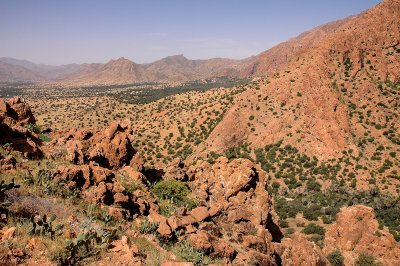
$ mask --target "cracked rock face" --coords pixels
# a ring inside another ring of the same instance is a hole
[[[36,134],[25,126],[29,124],[34,125],[36,121],[28,104],[22,99],[18,97],[15,97],[9,100],[0,100],[0,144],[10,144],[9,149],[18,152],[26,158],[38,158],[42,156],[42,151],[39,145],[40,145],[41,141]]]
[[[143,160],[140,154],[132,146],[133,139],[132,132],[129,121],[119,122],[115,121],[108,127],[101,130],[77,129],[73,129],[65,135],[53,142],[53,145],[66,145],[66,158],[75,164],[79,164],[80,165],[92,162],[97,164],[102,167],[115,170],[128,166],[132,169],[140,171],[143,167]]]
[[[110,214],[114,215],[117,218],[129,218],[132,214],[137,212],[143,214],[147,211],[147,202],[139,202],[136,196],[128,193],[115,177],[113,172],[103,167],[91,165],[60,165],[53,173],[52,177],[55,183],[65,183],[67,189],[72,190],[76,189],[81,192],[84,197],[90,202],[94,204],[104,204],[110,206],[116,206],[119,208],[110,207]]]
[[[327,265],[331,265],[325,257],[320,248],[313,243],[307,240],[306,236],[300,233],[295,233],[289,238],[284,238],[280,244],[276,244],[276,249],[278,254],[279,254],[282,265],[321,265],[319,266]]]
[[[372,208],[360,205],[343,208],[337,215],[336,222],[329,227],[325,237],[324,253],[328,254],[334,250],[339,249],[345,258],[345,265],[352,265],[358,258],[359,253],[365,253],[374,255],[375,258],[384,265],[400,265],[400,246],[391,234],[385,230],[379,230],[379,224]]]
[[[151,213],[151,219],[160,222],[159,233],[169,238],[172,231],[183,230],[184,236],[193,246],[211,256],[222,258],[234,264],[243,265],[254,263],[274,265],[277,259],[273,243],[281,241],[283,235],[277,221],[273,221],[273,205],[272,200],[267,191],[267,177],[264,171],[247,159],[237,159],[230,162],[225,158],[220,158],[212,165],[204,161],[199,161],[194,165],[187,167],[178,162],[176,167],[182,174],[177,176],[178,180],[183,176],[188,180],[194,195],[200,199],[200,206],[190,211],[183,211],[182,215],[173,216],[162,222],[157,215]],[[171,176],[167,171],[166,178],[170,180]]]

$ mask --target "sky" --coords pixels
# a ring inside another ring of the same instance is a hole
[[[56,65],[72,63],[88,63],[99,62],[104,63],[112,59],[124,57],[138,63],[148,63],[170,55],[182,54],[191,59],[206,59],[216,57],[240,59],[255,55],[305,31],[325,23],[357,14],[378,4],[381,0],[166,0],[0,0],[0,57],[9,57],[28,60],[33,62]]]

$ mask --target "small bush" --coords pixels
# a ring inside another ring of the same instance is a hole
[[[159,223],[153,222],[153,223],[148,221],[146,217],[144,223],[141,224],[140,229],[139,228],[140,233],[145,234],[152,234],[156,233],[157,229],[158,229]]]
[[[189,242],[187,240],[183,240],[180,244],[179,246],[175,246],[172,250],[172,252],[185,261],[191,262],[195,265],[206,265],[214,263],[214,261],[209,257],[205,255],[203,251],[198,251],[195,247],[191,246]]]
[[[373,266],[378,265],[375,263],[375,259],[373,255],[368,254],[364,253],[360,253],[355,265],[358,266]]]
[[[26,128],[31,131],[37,134],[42,133],[41,128],[39,125],[33,124],[28,123],[28,124],[25,125],[25,129]]]
[[[339,249],[336,249],[336,250],[328,254],[327,258],[328,260],[332,265],[333,266],[340,266],[344,265],[344,258]]]
[[[303,233],[308,234],[314,234],[323,235],[325,234],[325,230],[324,228],[320,226],[315,224],[316,223],[309,223],[302,231]]]
[[[170,180],[162,181],[156,184],[152,190],[152,191],[159,199],[166,200],[171,200],[175,202],[184,201],[191,192],[186,183],[172,179]]]
[[[44,134],[40,133],[39,132],[38,136],[41,140],[45,142],[49,142],[52,141],[52,138]]]
[[[285,220],[282,220],[281,223],[281,227],[284,228],[288,228],[289,227],[289,223]]]
[[[163,200],[178,206],[179,207],[185,207],[190,210],[194,208],[198,205],[198,199],[188,198],[188,196],[191,192],[191,191],[185,182],[181,182],[173,179],[159,182],[153,187],[152,192],[161,200]]]
[[[308,190],[313,191],[320,191],[322,186],[320,185],[322,184],[318,183],[315,179],[310,179],[306,184]]]

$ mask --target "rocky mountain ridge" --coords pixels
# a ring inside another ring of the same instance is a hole
[[[44,81],[55,80],[64,84],[72,86],[113,85],[149,82],[184,81],[218,78],[247,78],[264,76],[270,74],[284,66],[292,57],[294,53],[304,48],[309,47],[329,34],[334,32],[343,25],[357,18],[357,15],[348,18],[328,23],[305,32],[255,56],[239,60],[216,58],[205,60],[191,60],[181,55],[170,56],[154,62],[145,64],[137,64],[125,58],[114,59],[104,64],[97,63],[80,65],[74,64],[59,66],[49,66],[38,64],[34,64],[28,61],[9,58],[0,58],[3,63],[23,67],[18,74],[5,67],[0,72],[3,76],[0,81]],[[29,72],[23,74],[23,69]]]
[[[399,1],[388,0],[354,18],[333,33],[328,35],[312,46],[298,51],[284,68],[272,76],[262,81],[250,85],[246,91],[235,98],[236,104],[227,113],[208,139],[209,149],[218,152],[224,152],[228,149],[246,142],[258,148],[283,139],[287,144],[307,143],[311,153],[322,158],[336,155],[345,149],[358,150],[358,140],[363,138],[364,133],[355,117],[354,111],[364,110],[365,114],[358,114],[362,118],[375,116],[363,125],[378,138],[379,132],[374,125],[384,123],[388,111],[396,113],[388,116],[394,118],[386,121],[386,128],[396,124],[397,116],[396,92],[388,94],[390,90],[397,91],[399,79],[398,69],[400,40],[398,28],[400,23],[396,16],[400,14]],[[384,137],[383,144],[388,141]]]

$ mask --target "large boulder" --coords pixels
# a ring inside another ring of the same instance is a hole
[[[187,167],[186,168],[184,162],[182,162],[180,158],[176,158],[162,170],[164,171],[163,179],[166,180],[174,179],[182,181],[187,181],[187,173],[186,175]]]
[[[80,165],[92,162],[97,164],[102,167],[115,170],[129,166],[133,170],[142,170],[143,166],[143,160],[139,153],[132,146],[133,139],[131,126],[129,120],[121,122],[114,121],[109,127],[100,130],[78,129],[71,130],[64,136],[52,143],[56,145],[66,146],[66,158],[75,164],[79,164]]]
[[[273,202],[267,190],[268,180],[266,173],[250,161],[246,159],[237,159],[230,162],[225,158],[218,158],[214,164],[203,161],[198,161],[190,166],[184,166],[181,161],[176,161],[177,166],[170,165],[163,178],[170,179],[176,174],[176,179],[189,181],[189,185],[195,197],[200,200],[200,206],[190,211],[183,210],[181,215],[171,216],[167,221],[172,231],[178,231],[182,229],[189,242],[198,249],[213,257],[220,257],[236,265],[245,265],[252,264],[267,265],[275,264],[277,260],[274,248],[274,242],[278,242],[282,239],[283,235],[278,222],[274,221]]]
[[[380,262],[384,265],[400,265],[400,246],[391,234],[385,230],[380,230],[378,221],[376,220],[374,212],[372,208],[360,205],[342,208],[336,218],[336,222],[329,227],[325,239],[325,247],[323,251],[326,255],[338,248],[344,256],[346,265],[353,265],[360,253],[366,253],[371,254]]]
[[[0,100],[0,144],[9,144],[9,149],[20,153],[22,156],[30,158],[41,157],[42,153],[40,146],[41,141],[33,131],[25,126],[29,124],[33,125],[36,121],[28,104],[21,98],[16,97],[9,100]]]
[[[213,236],[207,232],[202,230],[198,230],[195,234],[189,235],[188,239],[191,245],[195,247],[196,249],[204,252],[211,255],[213,257],[223,257],[232,260],[236,254],[236,250],[226,241]]]
[[[1,116],[0,122],[10,125],[17,125],[24,126],[28,124],[35,124],[36,122],[35,118],[33,115],[29,105],[25,101],[23,98],[15,97],[7,101],[5,100],[0,100],[0,118]]]
[[[244,224],[255,227],[260,226],[268,230],[272,234],[271,236],[274,241],[279,241],[283,236],[282,232],[274,221],[272,221],[273,211],[273,202],[267,191],[268,179],[267,174],[250,161],[246,159],[236,159],[230,162],[225,157],[220,157],[213,165],[204,161],[198,161],[196,165],[189,167],[187,174],[190,181],[190,185],[196,196],[203,200],[210,209],[211,214],[215,215],[215,219],[219,220],[219,224],[223,224],[228,228],[238,230],[238,234],[243,233]],[[217,217],[224,217],[220,219]]]
[[[77,190],[90,202],[94,204],[102,204],[110,206],[113,206],[111,214],[116,214],[117,218],[128,218],[133,213],[140,212],[140,203],[135,195],[128,193],[115,177],[114,173],[107,169],[99,166],[91,165],[60,165],[53,173],[52,177],[55,183],[64,184],[68,190]],[[144,212],[148,211],[146,207],[143,211]]]
[[[319,247],[315,245],[315,243],[308,241],[306,237],[299,233],[295,233],[289,238],[284,238],[281,243],[275,244],[277,254],[278,254],[283,265],[317,265],[319,266],[330,265]]]

